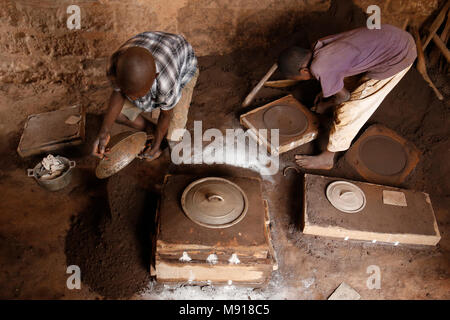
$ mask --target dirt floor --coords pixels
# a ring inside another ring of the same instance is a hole
[[[137,160],[118,174],[107,180],[96,180],[94,173],[97,160],[89,156],[91,144],[100,126],[101,116],[87,114],[87,140],[85,145],[59,153],[77,161],[73,182],[63,190],[52,193],[45,191],[26,175],[26,168],[31,168],[39,161],[39,157],[21,159],[15,151],[21,134],[21,127],[9,134],[1,151],[0,170],[0,298],[13,299],[99,299],[107,298],[134,299],[325,299],[344,281],[357,291],[363,299],[450,299],[450,232],[449,199],[450,182],[449,97],[448,74],[430,72],[446,99],[440,102],[415,69],[411,69],[397,87],[392,91],[366,125],[381,123],[415,143],[422,153],[420,163],[401,187],[423,191],[430,194],[442,239],[436,247],[399,246],[327,239],[302,234],[300,227],[302,201],[301,193],[302,175],[291,170],[285,178],[281,172],[264,180],[263,197],[268,200],[272,224],[272,235],[279,265],[269,285],[262,289],[176,286],[168,287],[151,281],[149,276],[150,242],[155,205],[165,173],[207,173],[213,175],[257,176],[256,171],[225,165],[174,166],[167,152],[155,162],[147,163]],[[194,120],[203,120],[203,128],[239,128],[239,114],[290,93],[309,108],[319,88],[316,82],[310,81],[287,90],[264,89],[250,108],[243,110],[240,106],[241,101],[272,64],[280,48],[275,42],[272,50],[264,51],[257,48],[222,56],[199,57],[200,76],[195,90],[187,127],[192,130]],[[301,22],[297,34],[278,44],[284,47],[291,43],[308,44],[318,37],[361,25],[364,20],[356,12],[350,20],[332,8],[328,14]],[[73,264],[81,266],[82,284],[80,291],[66,288],[66,267]],[[362,180],[348,165],[341,155],[335,168],[329,172],[315,172],[331,176]],[[295,153],[316,153],[320,140],[283,154],[280,159],[280,169],[292,164]],[[377,265],[381,271],[381,288],[372,290],[367,287],[367,267]],[[124,127],[116,125],[114,132],[124,131]]]

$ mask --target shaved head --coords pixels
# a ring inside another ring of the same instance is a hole
[[[300,69],[307,67],[308,62],[311,58],[312,53],[310,50],[294,46],[284,50],[279,56],[278,61],[278,65],[280,70],[283,75],[288,77],[298,75]]]
[[[140,47],[131,47],[123,51],[118,58],[116,67],[117,83],[124,92],[126,94],[131,94],[140,97],[146,94],[150,89],[156,77],[156,67],[154,59],[151,53],[147,49]]]

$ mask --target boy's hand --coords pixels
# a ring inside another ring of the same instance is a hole
[[[158,145],[158,147],[154,146],[155,147],[150,147],[151,149],[147,151],[144,151],[139,155],[138,156],[139,159],[143,159],[147,161],[152,161],[157,159],[162,153],[162,151]]]
[[[322,92],[318,93],[320,94],[317,94],[314,100],[314,104],[313,108],[314,108],[321,102],[323,97]]]
[[[106,158],[105,153],[107,153],[106,147],[109,142],[110,138],[110,133],[108,132],[100,132],[98,136],[94,142],[93,147],[92,155],[93,155],[101,159]]]

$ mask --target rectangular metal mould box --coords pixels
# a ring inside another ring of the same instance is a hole
[[[307,234],[345,239],[363,240],[380,242],[425,245],[436,245],[441,238],[430,199],[428,194],[421,192],[373,184],[317,175],[305,174],[304,181],[304,227],[303,232]],[[355,184],[365,193],[366,205],[362,211],[355,213],[344,213],[335,208],[328,200],[326,194],[327,185],[335,181],[348,181]],[[382,199],[390,194],[382,191],[387,191],[401,195],[401,200],[394,206],[391,199]],[[406,199],[406,207],[404,202]]]
[[[42,153],[55,151],[63,148],[67,146],[79,145],[85,140],[85,113],[83,107],[78,105],[54,111],[31,115],[28,118],[18,146],[17,151],[21,157],[25,157]],[[70,116],[79,117],[80,119],[77,123],[69,124],[65,122]]]

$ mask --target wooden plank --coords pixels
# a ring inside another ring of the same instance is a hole
[[[172,283],[187,282],[197,283],[199,282],[215,284],[228,284],[231,279],[233,284],[250,285],[263,285],[269,281],[273,268],[273,262],[270,258],[259,263],[249,264],[215,264],[215,265],[204,263],[186,262],[172,261],[157,259],[156,264],[156,280],[163,283],[172,282]]]
[[[441,239],[431,202],[427,193],[384,186],[361,182],[350,181],[361,188],[366,195],[366,206],[361,212],[351,214],[342,212],[333,207],[326,197],[326,188],[332,181],[348,181],[344,179],[306,174],[304,182],[304,233],[313,235],[337,238],[379,242],[424,245],[436,245]],[[404,192],[408,206],[396,206],[383,204],[382,197],[383,190]]]
[[[295,85],[299,83],[300,82],[299,80],[295,80],[285,79],[286,80],[282,80],[266,81],[264,84],[265,87],[278,88],[283,88]]]

